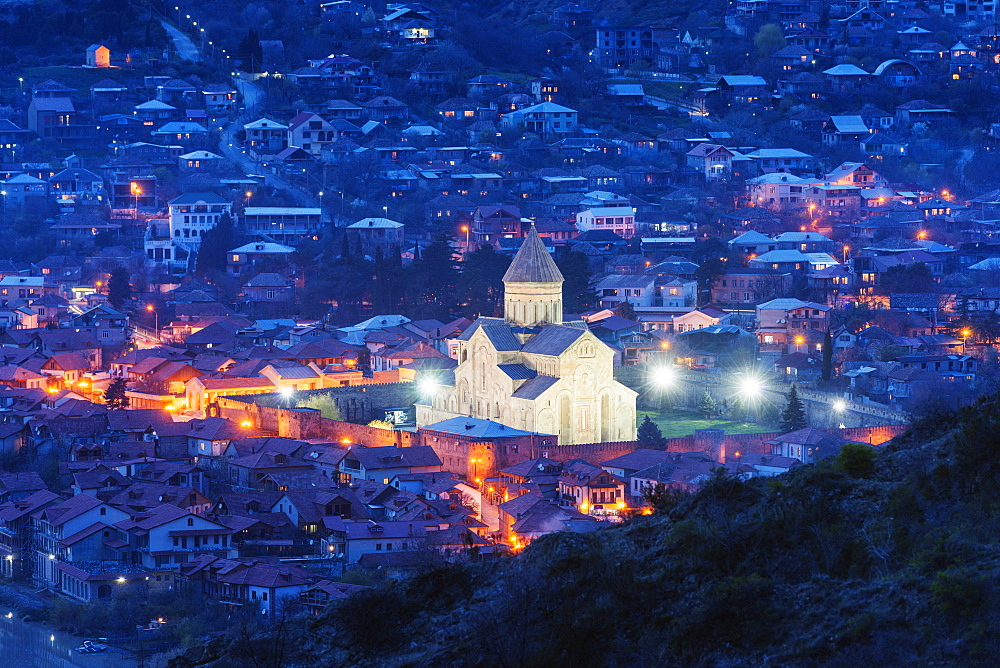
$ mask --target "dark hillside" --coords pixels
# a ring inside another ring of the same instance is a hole
[[[745,483],[720,476],[691,498],[660,498],[658,512],[620,527],[583,535],[553,535],[536,542],[520,555],[497,563],[454,565],[349,598],[311,619],[292,619],[272,637],[254,639],[224,638],[174,661],[174,667],[251,665],[309,666],[720,666],[994,665],[1000,650],[1000,593],[998,589],[1000,474],[1000,407],[996,396],[958,415],[925,421],[878,454],[866,446],[850,446],[837,458],[773,479]]]

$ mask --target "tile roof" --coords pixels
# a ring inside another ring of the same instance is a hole
[[[563,276],[546,248],[533,224],[503,278],[504,283],[524,282],[535,283],[542,283],[563,282]]]
[[[558,382],[559,378],[551,376],[540,375],[527,381],[510,395],[515,398],[536,399],[546,391]]]
[[[423,427],[423,429],[468,436],[478,438],[489,438],[512,437],[529,435],[531,432],[515,429],[494,421],[468,417],[455,417]]]
[[[563,325],[547,325],[542,327],[541,332],[529,340],[522,348],[522,352],[550,356],[559,356],[564,352],[585,333],[585,329]]]

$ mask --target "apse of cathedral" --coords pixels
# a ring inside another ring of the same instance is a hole
[[[424,404],[417,404],[417,425],[424,426],[459,415],[492,420],[513,428],[544,434],[557,434],[562,445],[636,439],[636,392],[613,379],[614,351],[592,334],[583,321],[563,321],[562,275],[533,226],[504,276],[504,318],[480,317],[458,340],[458,365],[454,370],[454,379],[447,378]]]

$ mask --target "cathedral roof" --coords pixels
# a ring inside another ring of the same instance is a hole
[[[512,379],[521,380],[533,378],[537,375],[535,371],[522,364],[498,364],[496,367]]]
[[[564,278],[535,229],[533,224],[503,278],[504,283],[518,282],[541,283],[548,283],[563,282]]]
[[[552,386],[558,382],[559,378],[545,375],[540,375],[527,381],[513,392],[511,396],[515,398],[536,399]]]
[[[501,319],[481,317],[458,338],[464,341],[470,340],[477,330],[481,328],[497,351],[517,351],[521,349],[521,344],[512,332],[511,327]]]
[[[576,327],[560,325],[549,325],[542,328],[541,332],[528,341],[522,348],[522,352],[551,356],[559,356],[582,336],[586,330]]]

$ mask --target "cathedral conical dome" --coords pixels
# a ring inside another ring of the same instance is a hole
[[[564,278],[538,234],[533,223],[526,237],[503,278],[504,283],[518,282],[533,283],[546,283],[563,282]]]
[[[563,276],[545,247],[533,224],[503,278],[505,298],[505,321],[524,327],[531,327],[541,324],[560,324],[562,320],[562,294]]]

